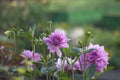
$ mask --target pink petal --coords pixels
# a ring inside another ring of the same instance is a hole
[[[62,55],[62,53],[59,48],[60,47],[56,47],[56,52],[59,57],[63,56]]]
[[[56,49],[55,46],[51,45],[49,45],[48,48],[52,54],[53,53],[57,50]]]
[[[60,44],[59,47],[62,48],[68,48],[70,46],[66,43],[64,44]]]

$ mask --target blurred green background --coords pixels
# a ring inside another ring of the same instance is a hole
[[[68,35],[73,39],[73,41],[76,39],[81,39],[82,33],[83,35],[85,31],[89,30],[93,32],[94,36],[94,37],[91,41],[94,43],[99,43],[100,45],[104,45],[106,50],[109,54],[111,58],[110,61],[110,65],[114,65],[116,69],[117,68],[120,69],[120,1],[118,0],[0,0],[0,41],[3,42],[9,42],[9,40],[6,40],[5,36],[4,35],[4,31],[8,30],[15,27],[15,28],[27,30],[28,28],[33,26],[35,23],[37,27],[36,33],[38,34],[35,36],[39,36],[41,32],[45,31],[48,26],[47,23],[48,20],[51,20],[53,22],[52,26],[56,28],[62,28],[68,30],[66,31],[72,35]],[[17,51],[21,51],[24,47],[25,49],[29,49],[32,47],[31,46],[30,42],[25,39],[22,38],[20,41],[18,41],[19,50]],[[79,33],[74,33],[77,32]]]

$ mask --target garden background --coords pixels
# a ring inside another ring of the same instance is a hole
[[[106,49],[109,54],[110,58],[110,65],[114,66],[114,69],[112,74],[116,74],[116,75],[120,74],[120,27],[120,1],[118,0],[0,0],[0,42],[3,43],[8,43],[12,44],[12,41],[7,39],[4,34],[4,31],[14,28],[26,30],[35,25],[37,26],[37,30],[36,31],[37,35],[35,36],[39,36],[43,31],[45,31],[48,26],[46,22],[50,20],[54,23],[52,23],[52,27],[56,28],[60,28],[65,30],[65,31],[69,33],[69,36],[73,39],[73,43],[76,44],[75,40],[81,39],[84,32],[89,30],[90,31],[94,34],[92,39],[91,42],[96,43],[98,43],[105,46]],[[26,40],[25,38],[21,37],[21,40],[18,41],[19,50],[18,48],[17,52],[23,51],[22,50],[21,46],[27,49],[31,49],[31,46],[30,41]],[[39,47],[37,49],[39,52]],[[106,75],[108,74],[104,74],[102,75]],[[110,73],[109,76],[111,75],[113,77]],[[104,78],[104,76],[101,77]],[[110,79],[113,80],[115,79]]]

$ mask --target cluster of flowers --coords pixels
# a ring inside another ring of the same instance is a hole
[[[83,71],[88,68],[93,64],[95,64],[96,65],[96,72],[103,72],[104,70],[107,66],[108,65],[108,59],[110,58],[108,57],[108,53],[105,51],[103,46],[98,45],[97,43],[96,45],[90,44],[88,47],[86,47],[86,50],[93,49],[92,51],[86,53],[86,57],[84,56],[84,54],[79,55],[79,59],[75,61],[75,59],[72,59],[68,57],[65,57],[65,59],[60,58],[62,57],[62,52],[61,52],[60,48],[68,48],[69,46],[68,43],[70,39],[69,39],[66,37],[66,34],[64,32],[60,30],[56,30],[53,33],[51,33],[51,35],[49,35],[49,37],[46,38],[43,38],[43,41],[46,43],[47,46],[47,45],[50,53],[56,53],[57,54],[59,58],[57,59],[57,61],[55,62],[55,64],[58,69],[58,71],[62,71],[63,68],[64,68],[64,70],[67,70],[68,71],[68,70],[72,70],[72,64],[74,62],[74,68],[73,68],[74,70],[80,70],[80,71]],[[41,59],[40,59],[40,54],[39,53],[34,53],[32,51],[29,51],[29,50],[24,50],[24,52],[22,54],[20,54],[22,57],[24,57],[25,59],[28,59],[34,62],[40,61]],[[84,61],[86,59],[86,64],[85,64],[85,61]],[[84,70],[84,65],[86,65]],[[24,63],[24,61],[22,63]],[[33,55],[34,55],[34,58]]]

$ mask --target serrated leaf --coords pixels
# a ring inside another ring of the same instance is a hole
[[[53,64],[54,61],[55,63],[55,60],[53,59],[49,60],[47,61],[49,62],[47,62],[49,66]]]
[[[48,68],[49,72],[49,73],[53,74],[52,73],[54,74],[57,70],[56,66],[53,66]]]

